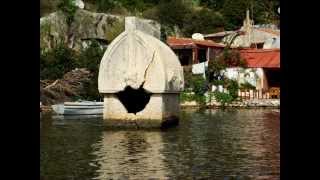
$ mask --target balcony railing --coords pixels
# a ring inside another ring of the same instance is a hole
[[[238,96],[242,99],[279,99],[280,97],[280,88],[276,87],[273,87],[268,90],[269,91],[257,90],[239,90],[238,92]]]

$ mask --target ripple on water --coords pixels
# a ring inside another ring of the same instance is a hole
[[[248,179],[279,179],[280,169],[280,127],[279,111],[264,109],[243,109],[241,110],[229,110],[181,111],[180,126],[163,131],[105,131],[101,128],[102,120],[61,121],[57,122],[47,119],[42,120],[40,143],[41,156],[41,176],[50,179],[65,179],[69,177],[76,179],[127,179],[148,179],[152,178],[167,179],[188,179],[192,178],[223,179],[239,178]],[[74,153],[66,153],[71,151]]]

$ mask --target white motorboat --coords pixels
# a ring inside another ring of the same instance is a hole
[[[84,120],[91,119],[99,118],[103,117],[103,114],[91,114],[89,115],[83,114],[79,115],[54,115],[53,114],[52,119],[57,120],[81,120],[86,119]]]
[[[52,108],[57,114],[62,115],[92,115],[103,114],[103,102],[82,101],[81,101],[77,102],[66,102],[62,104],[60,104],[52,105]]]

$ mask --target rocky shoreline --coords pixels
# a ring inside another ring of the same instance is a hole
[[[274,108],[279,109],[280,107],[280,99],[253,99],[251,100],[245,100],[237,102],[234,102],[225,106],[225,107],[230,108]],[[183,108],[190,108],[188,107],[196,108],[201,106],[197,103],[198,102],[193,101],[190,101],[186,102],[180,103],[180,107]],[[213,108],[219,108],[223,107],[217,102],[213,102],[210,104],[209,102],[206,106],[206,108],[210,109]],[[41,108],[42,112],[52,112],[52,110],[51,106],[47,106],[43,105],[39,108]]]
[[[280,99],[252,99],[250,100],[246,100],[238,101],[228,104],[225,105],[225,107],[244,108],[280,108]],[[187,107],[199,107],[199,104],[195,101],[187,101],[189,102],[185,102],[181,103],[181,106],[182,108]],[[217,102],[210,102],[212,103],[207,103],[206,107],[209,108],[221,108],[221,104]]]

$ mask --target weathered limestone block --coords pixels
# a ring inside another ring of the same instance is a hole
[[[128,28],[126,26],[126,30],[117,37],[108,47],[104,55],[100,64],[98,83],[99,92],[104,95],[104,118],[108,126],[124,126],[131,124],[137,127],[160,127],[170,122],[177,122],[180,109],[179,98],[179,94],[183,89],[184,86],[183,71],[182,67],[177,57],[171,49],[157,38],[132,27]],[[121,92],[130,98],[131,94],[127,89],[128,87],[144,93],[148,100],[144,107],[140,110],[136,112],[129,112],[127,106],[143,103],[141,99],[137,99],[130,101],[130,99],[122,99],[117,94]]]
[[[125,89],[125,87],[129,86],[137,90],[143,83],[143,88],[149,92],[156,93],[173,92],[178,93],[182,90],[184,85],[183,76],[183,71],[179,61],[173,51],[167,46],[159,40],[138,30],[133,31],[126,31],[122,33],[111,43],[103,57],[100,65],[99,76],[99,91],[102,93],[115,93]]]
[[[73,32],[70,34],[68,34],[69,41],[68,43],[69,47],[78,50],[82,49],[83,43],[89,41],[93,40],[97,40],[102,46],[106,46],[109,42],[109,41],[115,37],[113,34],[119,34],[124,28],[124,18],[120,16],[102,13],[95,13],[80,9],[76,11],[74,16],[74,20],[70,26],[69,32]],[[117,33],[118,30],[122,30],[120,31]]]
[[[133,126],[138,128],[143,127],[141,128],[148,127],[159,127],[163,125],[164,121],[171,121],[171,123],[177,123],[177,118],[179,117],[180,107],[179,99],[176,94],[170,94],[152,94],[148,103],[145,108],[141,111],[135,114],[133,113],[129,113],[119,99],[113,94],[105,94],[104,99],[104,119],[106,119],[106,124],[109,126],[118,127],[129,126],[133,123]],[[129,123],[129,125],[125,124]]]
[[[44,48],[50,49],[57,46],[60,43],[66,43],[68,39],[67,33],[68,29],[68,26],[66,22],[66,16],[61,11],[57,11],[45,17],[40,18],[40,47],[46,49]]]
[[[47,16],[40,18],[40,47],[44,49],[50,49],[56,47],[59,43],[63,43],[67,44],[69,48],[79,51],[89,45],[92,40],[97,40],[101,47],[105,47],[112,40],[124,30],[124,17],[109,14],[101,13],[96,13],[88,11],[82,9],[78,9],[75,14],[73,20],[70,25],[67,22],[66,14],[60,11],[52,13]]]
[[[134,30],[139,30],[143,32],[153,36],[157,38],[158,39],[160,39],[161,33],[161,28],[160,24],[155,21],[147,19],[142,19],[135,17],[126,17],[125,20],[125,28],[127,31]]]

